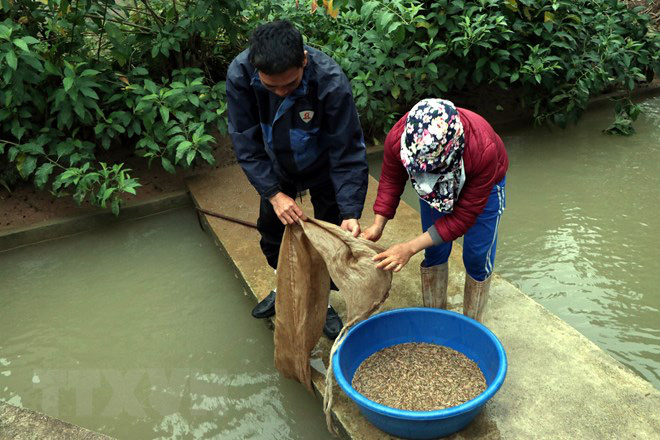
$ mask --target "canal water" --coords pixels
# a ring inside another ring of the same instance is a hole
[[[660,388],[660,96],[641,101],[643,113],[635,125],[638,134],[630,137],[609,136],[601,133],[613,118],[612,108],[608,106],[591,111],[583,117],[578,125],[565,130],[534,127],[527,127],[501,133],[511,162],[507,178],[507,207],[501,223],[495,271],[564,320],[641,376]],[[418,199],[409,184],[403,198],[412,206],[419,210]],[[380,176],[380,154],[369,157],[372,175]]]
[[[329,438],[320,402],[298,384],[280,377],[273,364],[273,334],[264,323],[249,316],[254,303],[228,258],[220,253],[207,233],[200,229],[193,209],[180,209],[146,218],[124,222],[77,235],[0,253],[0,399],[121,439],[219,438],[224,439],[266,438],[285,439]]]

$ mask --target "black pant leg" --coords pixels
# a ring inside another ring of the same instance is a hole
[[[342,220],[336,200],[335,190],[332,182],[328,181],[324,184],[313,187],[309,190],[314,211],[315,218],[321,220],[337,225],[341,224]]]
[[[330,181],[328,182],[310,189],[311,202],[314,208],[314,214],[316,219],[322,220],[336,225],[340,225],[342,220],[336,200],[336,197],[334,187]],[[334,282],[331,279],[331,290],[338,290],[338,289]]]
[[[266,258],[268,263],[273,269],[277,268],[278,259],[280,247],[285,227],[281,222],[277,216],[272,205],[268,199],[262,197],[260,203],[260,210],[257,225],[258,230],[261,235],[260,244],[263,253]],[[288,185],[281,184],[283,192],[290,197],[295,198],[296,192],[295,187]]]

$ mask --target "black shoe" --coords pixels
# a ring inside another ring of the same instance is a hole
[[[340,332],[343,326],[342,320],[334,309],[333,307],[329,307],[327,313],[326,321],[323,330],[324,334],[331,340],[335,340]]]
[[[252,316],[258,319],[262,319],[271,317],[275,315],[275,304],[276,292],[272,290],[269,295],[266,297],[253,308],[252,312]]]

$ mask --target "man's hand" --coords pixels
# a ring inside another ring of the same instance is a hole
[[[342,221],[341,225],[341,229],[345,230],[349,232],[355,237],[357,238],[360,233],[360,225],[357,219],[346,219]]]
[[[370,241],[377,242],[381,238],[383,231],[383,226],[375,223],[362,232],[361,237]]]
[[[284,225],[291,224],[296,224],[300,219],[304,221],[308,219],[292,198],[281,192],[279,192],[271,197],[269,199],[277,216]]]
[[[409,241],[407,242],[394,245],[385,251],[373,257],[373,261],[379,261],[376,267],[383,270],[393,270],[394,272],[398,272],[406,265],[409,259],[416,253]]]

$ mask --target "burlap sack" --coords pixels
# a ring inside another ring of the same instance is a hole
[[[312,391],[310,356],[312,350],[321,336],[326,316],[331,276],[346,304],[345,326],[333,346],[330,359],[341,342],[348,328],[373,313],[386,299],[391,285],[392,272],[377,269],[372,259],[374,255],[383,251],[381,247],[367,240],[355,238],[335,225],[317,220],[311,219],[300,224],[286,226],[280,250],[277,272],[276,318],[275,333],[275,365],[285,377],[295,379]],[[326,382],[325,404],[327,417],[332,403],[331,388],[332,372],[330,360]]]

